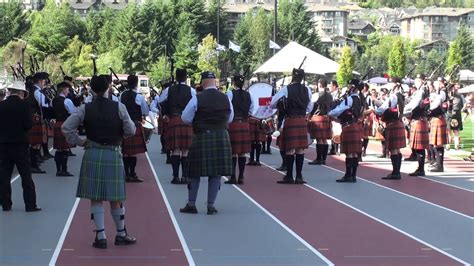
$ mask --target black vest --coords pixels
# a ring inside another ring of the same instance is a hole
[[[58,96],[53,99],[53,107],[55,119],[58,121],[65,121],[69,116],[69,114],[64,104],[65,100],[65,98],[61,96]]]
[[[240,89],[238,90],[232,90],[232,103],[234,111],[234,118],[238,118],[247,119],[248,117],[249,112],[251,104],[251,99],[250,94],[246,91]]]
[[[224,130],[227,128],[228,120],[230,113],[230,104],[228,99],[226,95],[220,92],[216,89],[205,89],[203,92],[197,95],[197,111],[194,118],[193,123],[193,128],[194,132],[198,133],[202,132],[206,130]]]
[[[347,96],[352,98],[352,104],[351,108],[345,110],[338,118],[342,124],[350,123],[351,124],[357,122],[359,117],[361,116],[362,110],[362,103],[359,97],[357,96]],[[347,101],[347,98],[344,100]]]
[[[142,121],[141,106],[137,105],[135,101],[137,94],[137,93],[131,90],[127,90],[122,94],[121,98],[121,102],[125,105],[130,116],[133,121]]]
[[[317,101],[314,105],[312,114],[313,113],[315,115],[327,115],[328,111],[329,112],[332,102],[332,95],[328,92],[325,91],[320,93]]]
[[[118,107],[118,103],[108,99],[101,97],[85,105],[85,113],[84,124],[87,136],[88,139],[103,145],[110,145],[117,146],[121,143],[123,132],[123,123],[119,116]]]
[[[288,96],[287,115],[289,116],[293,116],[297,115],[299,116],[304,115],[302,116],[306,115],[306,109],[310,100],[309,97],[307,88],[304,85],[296,83],[295,83],[288,85],[287,89],[288,91]]]
[[[183,110],[184,110],[189,101],[192,97],[191,92],[191,88],[188,86],[184,84],[178,84],[171,86],[168,90],[168,100],[167,98],[169,108],[166,110],[170,113],[167,115],[181,115]]]

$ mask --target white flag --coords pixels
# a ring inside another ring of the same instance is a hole
[[[219,44],[217,44],[216,50],[220,52],[223,51],[227,50],[225,49],[227,48],[223,45]]]
[[[269,40],[269,47],[270,49],[274,49],[278,50],[282,48],[276,43],[271,40]]]
[[[240,46],[239,46],[231,41],[229,39],[229,49],[234,51],[238,53],[240,52]]]

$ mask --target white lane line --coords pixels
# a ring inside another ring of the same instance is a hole
[[[169,202],[157,175],[150,158],[147,152],[145,154],[154,177],[166,206],[171,219],[183,248],[186,257],[189,264],[189,266],[195,266],[195,263],[183,234],[181,230],[174,214],[172,210]]]
[[[11,181],[11,184],[17,180],[20,176],[19,173],[18,175],[14,177]],[[50,151],[50,152],[54,149],[52,148],[48,150]]]
[[[291,235],[303,244],[306,248],[312,252],[325,262],[328,265],[333,266],[334,264],[327,258],[316,249],[307,242],[300,236],[287,226],[271,213],[257,202],[245,192],[242,189],[235,185],[232,186],[243,195],[255,205],[272,219],[284,229]],[[224,177],[224,179],[228,179],[226,178]]]
[[[465,265],[470,265],[470,264],[446,252],[441,249],[434,246],[396,227],[388,223],[369,214],[353,206],[326,193],[311,186],[307,184],[303,184],[307,187],[323,195],[344,205],[370,218],[396,231],[418,242],[451,258]],[[274,170],[282,174],[285,174],[282,172],[277,170],[269,165],[261,162],[261,163],[269,168]]]
[[[399,191],[383,185],[377,183],[357,176],[357,178],[364,181],[372,184],[377,186],[391,191],[411,198],[422,202],[433,206],[453,213],[462,216],[471,220],[474,220],[474,217],[473,217],[448,208],[428,201],[409,194]],[[345,173],[345,172],[326,165],[320,165],[327,168],[341,173]],[[305,158],[306,161],[310,162],[311,160]],[[272,149],[278,150],[277,149],[272,147]]]
[[[76,198],[76,199],[67,220],[60,237],[51,259],[49,263],[49,266],[54,266],[56,263],[63,245],[67,234],[69,230],[71,223],[80,201],[80,198]]]

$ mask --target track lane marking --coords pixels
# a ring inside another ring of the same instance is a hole
[[[233,187],[243,195],[251,202],[267,215],[291,235],[299,241],[310,251],[316,255],[326,263],[330,266],[334,266],[334,263],[333,263],[321,253],[295,232],[286,225],[261,205],[249,195],[241,189],[241,188],[234,184]],[[222,177],[226,180],[229,180],[225,177]]]
[[[164,202],[168,211],[170,217],[177,234],[182,246],[187,260],[189,264],[189,266],[195,266],[195,263],[190,250],[185,239],[174,214],[171,208],[170,204],[159,179],[148,154],[146,151],[145,155],[147,159],[150,168],[154,176],[155,181],[157,184]]]
[[[433,206],[453,213],[462,216],[471,220],[474,220],[474,217],[467,215],[440,205],[428,201],[406,193],[394,189],[377,183],[373,181],[368,180],[364,178],[357,176],[357,178],[364,181],[372,184],[377,186],[391,191],[411,198],[428,204]],[[330,166],[324,165],[319,165],[321,166],[344,174],[346,172],[337,169]],[[305,157],[305,161],[311,162],[311,160],[310,160]],[[277,170],[267,164],[265,164],[269,167],[275,170]],[[271,147],[273,149],[278,150],[277,148]]]
[[[359,209],[349,204],[330,195],[326,193],[307,184],[303,185],[323,195],[344,205],[376,221],[414,240],[428,247],[429,248],[422,248],[422,250],[428,250],[433,249],[446,256],[464,265],[472,265],[448,253],[443,250],[432,245],[394,226]],[[273,167],[261,161],[262,165],[266,166],[266,167],[271,169],[284,175],[285,173],[277,170]],[[305,160],[311,161],[309,160],[305,158]],[[338,171],[340,170],[334,169]]]

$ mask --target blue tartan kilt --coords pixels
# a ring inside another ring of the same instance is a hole
[[[232,163],[232,151],[230,139],[227,130],[209,130],[201,133],[196,133],[193,137],[188,157],[188,164],[185,172],[185,176],[192,178],[204,176],[229,176],[233,174]]]
[[[120,147],[112,146],[103,146],[93,142],[88,141],[82,161],[76,197],[94,200],[109,201],[122,201],[126,199],[125,184],[124,169]]]

